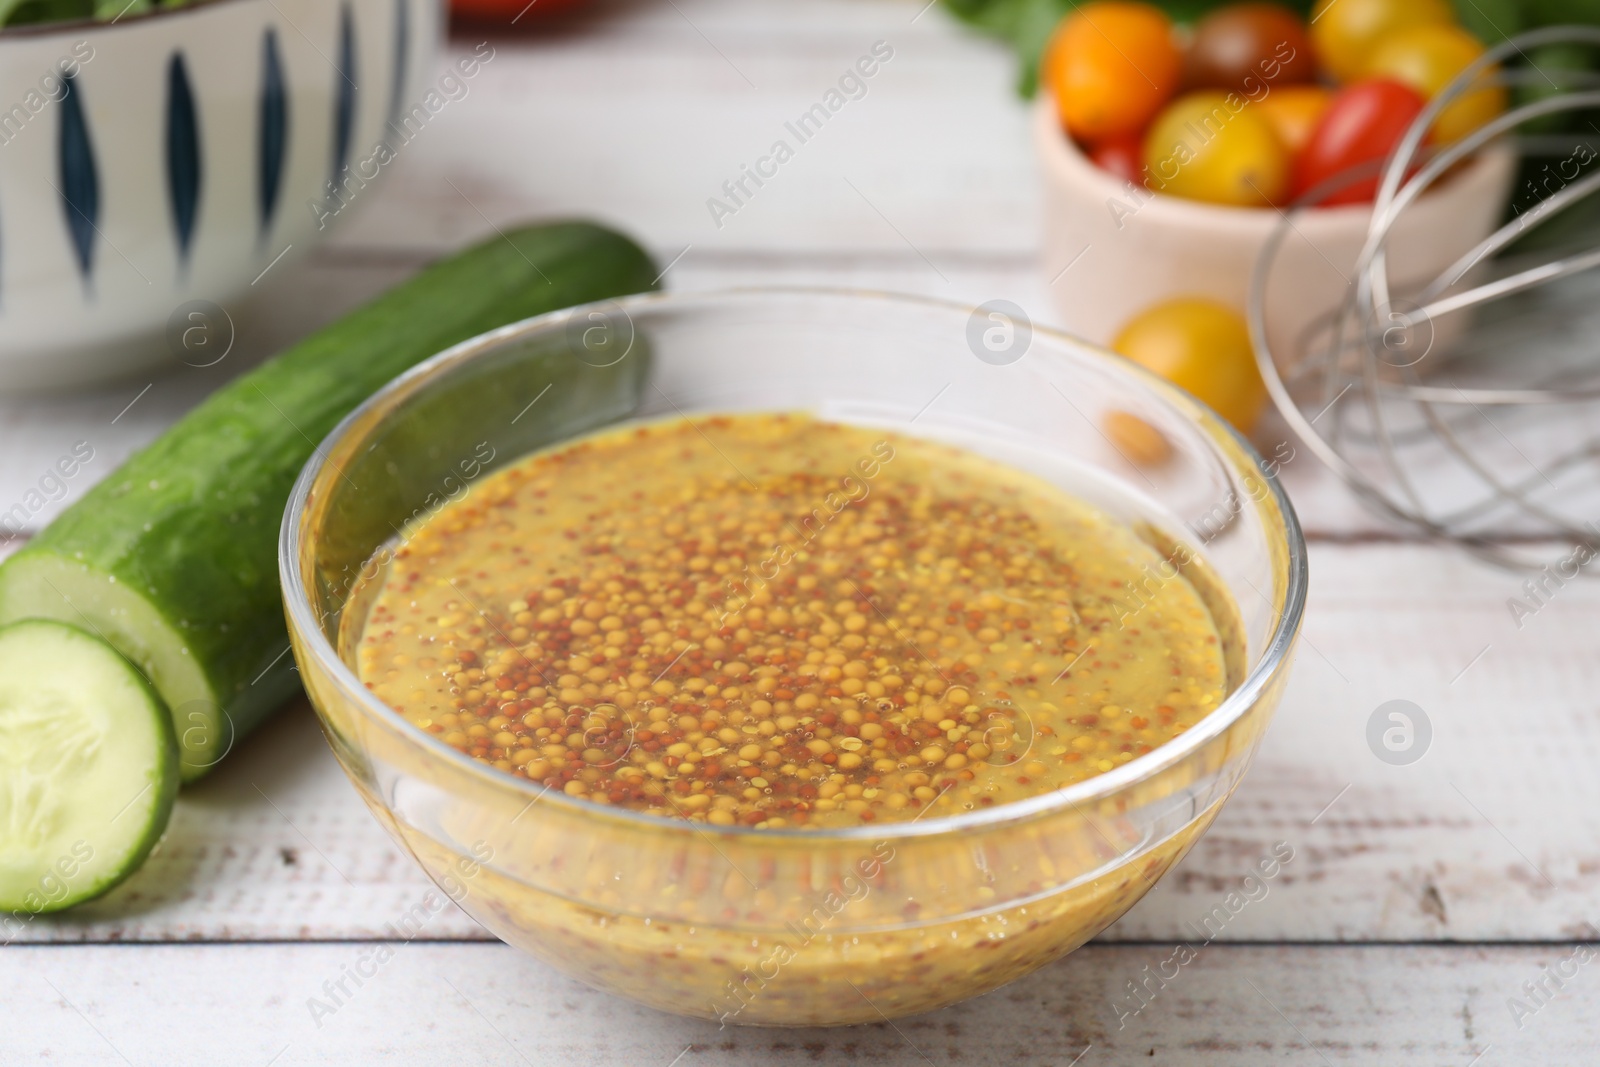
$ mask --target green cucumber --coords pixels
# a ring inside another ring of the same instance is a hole
[[[18,923],[39,914],[58,910],[105,893],[139,867],[165,829],[179,783],[177,742],[166,706],[138,669],[93,634],[59,622],[30,620],[0,628],[0,764],[6,767],[0,782],[0,911],[13,913],[5,923],[9,935]]]
[[[204,774],[248,731],[299,690],[282,614],[276,554],[282,512],[298,473],[337,422],[388,381],[431,355],[482,332],[552,310],[653,288],[656,269],[647,254],[624,236],[593,224],[572,222],[516,229],[443,261],[217,392],[89,492],[0,568],[0,624],[30,617],[75,623],[99,635],[146,673],[172,713],[184,782]],[[585,365],[569,359],[575,376]]]

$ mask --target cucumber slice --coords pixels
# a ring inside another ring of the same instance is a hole
[[[65,908],[105,893],[138,868],[165,830],[179,783],[178,748],[168,710],[143,675],[106,642],[76,627],[53,621],[31,620],[0,627],[0,862],[0,909],[26,917]]]

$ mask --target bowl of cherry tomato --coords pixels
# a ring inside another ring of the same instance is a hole
[[[1138,313],[1166,299],[1200,297],[1243,311],[1257,254],[1286,217],[1295,230],[1278,253],[1266,292],[1269,341],[1288,348],[1340,301],[1367,233],[1379,167],[1434,94],[1484,52],[1484,45],[1457,24],[1447,0],[1316,0],[1309,21],[1287,6],[1268,2],[1226,3],[1189,26],[1178,26],[1153,3],[1096,0],[1077,6],[1059,25],[1041,64],[1034,130],[1044,179],[1046,265],[1059,311],[1068,327],[1093,341],[1109,344]],[[1404,211],[1393,230],[1389,268],[1397,288],[1433,276],[1489,233],[1503,213],[1515,175],[1515,153],[1493,142]],[[1446,144],[1470,133],[1505,110],[1505,92],[1491,74],[1437,116],[1426,143]]]

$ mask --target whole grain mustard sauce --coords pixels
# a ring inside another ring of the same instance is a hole
[[[482,762],[590,801],[714,824],[761,828],[850,826],[972,811],[1048,792],[1110,770],[1175,737],[1219,705],[1225,694],[1223,648],[1201,597],[1132,529],[1042,480],[952,446],[790,413],[671,420],[613,430],[525,458],[478,481],[462,496],[412,524],[377,572],[380,585],[356,647],[360,679],[401,716]]]

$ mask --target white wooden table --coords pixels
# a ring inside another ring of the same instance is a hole
[[[646,1067],[821,1063],[954,1064],[1594,1064],[1600,1039],[1600,964],[1581,967],[1558,988],[1544,976],[1600,930],[1600,661],[1593,636],[1600,590],[1572,584],[1519,630],[1505,604],[1520,583],[1455,554],[1397,535],[1360,511],[1311,456],[1284,469],[1311,542],[1312,598],[1296,675],[1252,773],[1212,830],[1177,870],[1090,948],[982,999],[923,1018],[841,1031],[734,1031],[660,1015],[584,988],[494,942],[462,912],[441,913],[334,1017],[315,1022],[306,1005],[429,887],[370,817],[339,771],[304,704],[288,710],[180,799],[168,838],[146,868],[109,898],[60,918],[31,921],[0,952],[0,1064],[586,1064]],[[98,477],[229,375],[491,226],[537,216],[588,214],[621,224],[653,249],[673,289],[790,283],[856,285],[979,301],[1004,296],[1051,323],[1048,280],[1062,265],[1036,261],[1037,185],[1008,55],[913,0],[617,0],[551,34],[494,38],[496,56],[460,101],[394,164],[391,184],[361,203],[333,245],[270,277],[238,316],[240,349],[219,367],[60,399],[0,402],[0,500],[18,499],[75,440],[93,443]],[[868,88],[719,229],[705,204],[879,39],[895,52]],[[1119,1019],[1128,981],[1163,959],[1278,841],[1295,849],[1282,875],[1138,1015]],[[1430,751],[1410,767],[1381,763],[1364,739],[1370,713],[1395,697],[1424,707],[1434,727]],[[457,35],[451,51],[469,51],[481,38]]]

